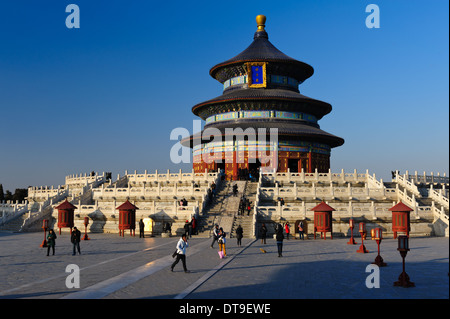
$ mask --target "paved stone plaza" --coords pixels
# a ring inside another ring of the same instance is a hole
[[[366,271],[366,267],[375,260],[377,247],[375,241],[365,240],[366,247],[370,252],[366,254],[355,253],[360,243],[360,238],[356,238],[358,245],[347,245],[348,238],[284,241],[283,256],[279,259],[275,241],[269,238],[265,246],[258,240],[244,238],[242,248],[237,247],[235,238],[227,239],[227,258],[219,260],[217,243],[214,249],[210,248],[211,238],[194,238],[190,240],[187,257],[187,266],[191,273],[184,273],[180,262],[175,268],[174,272],[170,272],[170,265],[173,261],[172,255],[178,238],[158,238],[120,237],[114,234],[89,234],[90,240],[81,242],[81,255],[72,256],[72,248],[68,233],[58,234],[55,256],[46,256],[46,249],[39,247],[44,237],[44,233],[0,233],[0,298],[13,298],[134,299],[138,298],[187,299],[385,299],[449,299],[449,239],[444,237],[410,238],[410,251],[406,258],[406,271],[417,287],[408,288],[392,287],[402,270],[401,258],[397,250],[397,239],[384,239],[381,245],[381,255],[389,266],[380,268],[380,288],[366,288],[366,277],[372,274]],[[80,270],[80,288],[66,288],[66,279],[72,272],[66,272],[66,266],[76,264]]]

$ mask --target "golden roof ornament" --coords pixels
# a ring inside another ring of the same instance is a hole
[[[265,31],[265,27],[266,17],[265,15],[258,15],[257,17],[256,15],[257,28],[257,32],[260,31]]]

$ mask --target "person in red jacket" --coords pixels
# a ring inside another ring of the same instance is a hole
[[[290,230],[289,226],[289,222],[286,222],[285,226],[286,238],[288,241],[289,239]]]
[[[191,220],[192,230],[192,234],[196,235],[197,234],[196,229],[196,220],[194,216],[193,216]]]

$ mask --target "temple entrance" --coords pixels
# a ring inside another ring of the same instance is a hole
[[[301,170],[302,168],[304,172],[309,172],[309,170],[308,159],[304,158],[303,157],[300,161],[301,166],[300,169]]]
[[[290,172],[293,173],[298,173],[299,163],[299,159],[288,159],[288,167]]]
[[[248,178],[252,181],[257,181],[259,178],[259,173],[261,165],[261,163],[259,159],[249,159],[248,166],[248,170],[249,174]]]
[[[222,160],[221,162],[215,164],[218,166],[216,166],[217,168],[217,172],[220,172],[220,170],[225,170],[225,164]]]

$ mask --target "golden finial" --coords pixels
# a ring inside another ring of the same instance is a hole
[[[260,15],[256,16],[257,27],[257,31],[265,31],[265,27],[266,17],[265,15]]]

